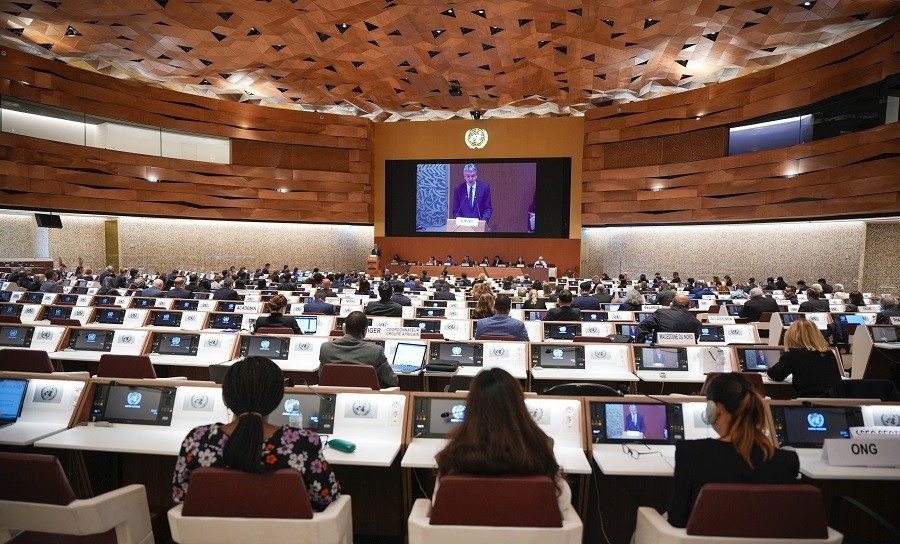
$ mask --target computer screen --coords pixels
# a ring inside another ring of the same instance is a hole
[[[103,324],[123,324],[125,319],[126,311],[125,309],[109,309],[101,308],[97,310],[93,322]]]
[[[23,406],[29,380],[23,379],[4,378],[0,380],[0,425],[4,425],[14,423],[20,415]]]
[[[236,301],[226,301],[222,300],[224,301],[219,301],[216,310],[222,312],[234,312],[236,308],[240,303]]]
[[[483,344],[479,343],[449,342],[430,342],[430,360],[433,361],[437,359],[455,361],[461,366],[482,366],[483,362]]]
[[[681,404],[671,404],[632,402],[612,403],[594,401],[590,403],[591,430],[593,443],[614,443],[633,442],[649,444],[673,444],[675,440],[682,439],[684,426]]]
[[[182,313],[177,311],[151,311],[151,324],[155,326],[178,327],[180,326],[182,318]]]
[[[317,333],[317,328],[318,320],[316,316],[296,316],[295,321],[303,334],[311,335]]]
[[[0,304],[0,315],[7,316],[20,316],[23,310],[23,305],[21,304],[7,303],[9,304]]]
[[[879,343],[892,343],[898,341],[898,332],[896,327],[890,326],[871,327],[874,342]]]
[[[740,367],[742,371],[751,372],[765,372],[779,360],[784,350],[776,348],[747,348],[743,349],[739,348],[737,352]]]
[[[782,313],[781,315],[784,326],[790,326],[793,322],[801,319],[805,319],[805,314],[801,313]]]
[[[68,347],[75,350],[110,352],[114,335],[114,331],[103,331],[84,329],[76,329],[70,333],[70,335]]]
[[[235,330],[240,329],[242,318],[242,314],[226,313],[211,313],[208,326],[212,329],[231,329]]]
[[[441,318],[445,317],[445,308],[424,307],[420,307],[415,309],[415,314],[417,318]]]
[[[780,445],[817,448],[822,446],[826,438],[850,438],[849,427],[863,426],[862,411],[859,407],[796,406],[795,406],[771,406],[776,431],[776,435]]]
[[[289,351],[290,338],[286,337],[264,336],[245,336],[241,338],[240,353],[241,357],[254,356],[260,356],[275,360],[282,360],[287,359]]]
[[[71,315],[73,310],[73,306],[51,306],[47,308],[44,317],[46,319],[69,319]]]
[[[180,299],[176,301],[174,305],[176,309],[184,311],[196,311],[199,306],[199,300],[192,300]]]
[[[576,369],[585,369],[585,347],[582,345],[564,344],[531,344],[531,353],[532,367]]]
[[[131,302],[130,308],[141,308],[145,309],[154,307],[156,302],[156,298],[148,298],[134,297]]]
[[[98,296],[93,300],[94,306],[115,306],[116,297],[114,296]]]
[[[683,348],[649,347],[637,347],[634,352],[636,370],[657,370],[688,371],[687,351]]]
[[[580,323],[552,322],[545,322],[543,323],[544,335],[544,339],[571,340],[576,336],[580,335],[581,329]]]
[[[66,305],[72,305],[76,304],[79,295],[73,294],[59,294],[55,300],[55,304]]]
[[[428,346],[425,344],[419,344],[403,342],[399,342],[396,346],[392,361],[392,366],[400,365],[419,366],[419,368],[424,366]]]
[[[320,434],[332,434],[335,414],[336,394],[300,393],[286,392],[279,406],[268,415],[268,423],[275,425],[288,425],[292,414],[298,411],[301,417],[301,427],[315,431]]]
[[[608,320],[608,312],[592,310],[581,310],[581,320],[588,322],[604,322]]]
[[[2,290],[4,291],[0,291],[0,303],[6,303],[10,302],[12,295],[13,291],[8,291]]]
[[[20,297],[19,302],[20,303],[40,304],[42,302],[44,294],[43,292],[26,292]]]
[[[637,342],[637,337],[640,331],[638,324],[623,324],[619,323],[621,324],[616,324],[616,328],[617,334],[630,336],[632,342]]]
[[[91,414],[93,419],[97,421],[107,421],[117,423],[169,426],[171,422],[176,392],[176,387],[157,387],[133,386],[117,384],[97,384]]]
[[[725,335],[724,326],[718,325],[702,325],[700,329],[700,334],[698,338],[698,342],[715,342],[720,343],[725,342]]]
[[[6,347],[23,348],[30,347],[34,331],[34,327],[29,327],[10,325],[2,325],[0,328],[0,346]]]
[[[445,438],[452,429],[464,421],[466,408],[466,398],[448,398],[416,397],[413,408],[414,414],[412,421],[412,438]]]
[[[419,328],[422,333],[440,333],[441,320],[437,319],[408,319],[403,321],[404,327],[414,327]]]
[[[152,352],[162,355],[196,355],[198,351],[200,335],[198,334],[168,333],[154,333],[153,340]]]

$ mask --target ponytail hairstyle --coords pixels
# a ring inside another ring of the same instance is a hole
[[[282,310],[286,309],[287,303],[286,297],[280,294],[274,294],[271,298],[265,305],[265,311],[270,313],[274,312],[283,313]]]
[[[773,457],[776,445],[770,431],[772,427],[770,414],[761,395],[755,391],[749,381],[739,373],[723,373],[712,381],[707,391],[707,399],[716,403],[721,403],[731,416],[731,424],[721,438],[730,441],[744,460],[752,467],[751,452],[754,446],[761,448],[763,460],[767,460]]]
[[[263,427],[266,416],[278,407],[284,395],[284,376],[281,368],[269,359],[264,357],[253,356],[245,358],[233,364],[228,370],[223,381],[222,390],[224,403],[233,413],[237,420],[237,424],[224,448],[223,456],[226,466],[248,472],[261,472],[265,469],[262,461]]]

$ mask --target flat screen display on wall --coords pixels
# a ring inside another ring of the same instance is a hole
[[[386,186],[386,236],[458,236],[568,238],[571,166],[571,158],[561,158],[450,160],[390,160],[385,163]]]

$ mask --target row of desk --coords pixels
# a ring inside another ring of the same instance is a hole
[[[120,380],[76,378],[71,376],[0,373],[0,379],[29,379],[22,416],[15,424],[0,428],[0,445],[6,449],[49,451],[69,461],[63,465],[79,468],[69,475],[85,490],[97,493],[131,482],[147,485],[151,506],[169,506],[171,476],[180,443],[193,426],[231,419],[222,399],[220,386],[206,382],[162,380]],[[597,537],[599,529],[597,513],[605,514],[607,531],[616,536],[629,534],[634,526],[634,512],[650,489],[654,507],[667,497],[674,464],[674,447],[670,443],[636,444],[643,439],[662,443],[681,435],[688,440],[716,436],[698,417],[705,406],[703,398],[674,395],[583,398],[526,395],[526,406],[537,423],[554,441],[554,453],[573,486],[574,502],[586,524],[587,534]],[[405,520],[414,498],[431,493],[435,455],[445,444],[444,435],[455,424],[465,400],[464,394],[390,391],[377,392],[316,387],[287,387],[285,401],[301,401],[306,425],[314,415],[319,422],[329,421],[325,414],[330,409],[331,417],[327,435],[357,443],[356,452],[346,453],[327,448],[324,455],[333,465],[346,490],[354,497],[354,533],[402,541]],[[170,424],[161,426],[118,422],[100,425],[95,422],[97,392],[110,386],[122,388],[174,388]],[[880,497],[886,506],[897,504],[900,468],[861,468],[833,467],[822,460],[820,448],[799,449],[802,475],[813,482],[870,482],[872,488],[893,494]],[[880,404],[860,406],[864,425],[900,420],[900,405]],[[647,417],[648,427],[641,437],[625,431],[626,406],[634,402]],[[667,436],[651,427],[655,412],[667,410]],[[646,489],[613,489],[622,481],[632,485],[650,481]],[[798,401],[769,401],[773,407],[802,406]],[[271,421],[283,422],[286,404],[271,415]],[[632,457],[621,444],[645,454]],[[628,514],[622,520],[611,514],[621,509]],[[615,493],[615,505],[607,503]]]

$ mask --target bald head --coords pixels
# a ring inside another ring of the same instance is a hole
[[[689,300],[690,300],[688,296],[683,294],[678,294],[672,299],[671,307],[674,308],[688,309],[690,304]]]

